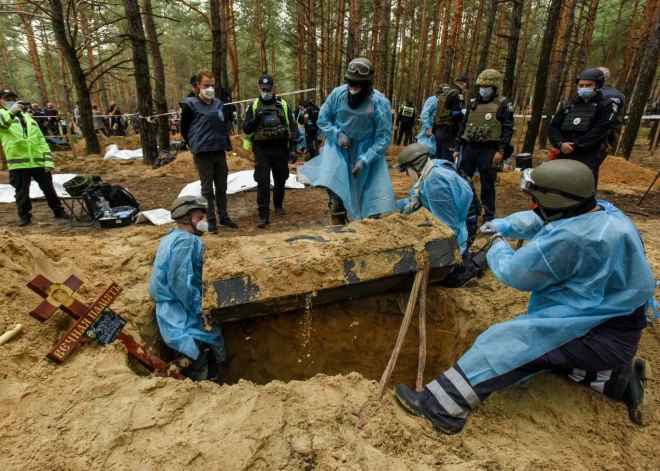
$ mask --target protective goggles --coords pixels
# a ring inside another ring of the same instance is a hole
[[[401,173],[405,172],[408,167],[415,165],[415,164],[420,162],[424,159],[428,158],[428,153],[419,156],[413,160],[407,163],[403,164],[398,164],[394,165],[394,167],[397,171]]]
[[[523,170],[520,178],[519,185],[523,192],[528,193],[532,191],[547,194],[554,194],[577,201],[585,201],[595,196],[594,192],[590,196],[586,197],[579,196],[562,190],[549,188],[540,186],[535,183],[531,175],[533,169],[526,169]]]
[[[191,200],[183,202],[174,208],[173,207],[171,212],[173,212],[180,208],[187,206],[204,206],[205,209],[208,205],[208,202],[206,198],[202,196],[200,196]]]
[[[350,73],[356,73],[363,76],[368,77],[372,73],[370,68],[368,65],[358,62],[350,62],[347,69]]]

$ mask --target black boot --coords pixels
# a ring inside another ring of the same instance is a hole
[[[402,384],[395,387],[395,394],[403,406],[410,412],[425,419],[430,423],[435,431],[450,435],[459,433],[462,429],[466,420],[449,417],[439,413],[441,408],[437,401],[426,388],[419,393]],[[435,401],[436,404],[434,408],[431,401]]]
[[[215,219],[209,219],[207,220],[208,224],[208,232],[211,234],[217,234],[218,232],[217,224]]]
[[[30,224],[32,218],[23,216],[19,218],[18,225],[20,227],[26,226],[26,225]]]
[[[221,216],[219,224],[232,229],[237,229],[238,225],[229,218],[229,216],[225,215]]]
[[[274,206],[274,208],[275,212],[281,215],[286,215],[286,210],[282,207]]]
[[[58,219],[68,219],[70,218],[70,214],[65,210],[63,209],[59,209],[55,211],[54,212],[54,217]]]
[[[636,358],[633,363],[633,375],[623,395],[622,401],[627,405],[629,416],[632,422],[641,426],[648,426],[654,415],[652,410],[649,410],[653,402],[648,396],[644,402],[647,383],[647,379],[651,377],[650,365],[643,359]]]
[[[267,216],[260,216],[259,219],[258,224],[258,228],[262,229],[266,227],[269,223],[269,217]]]

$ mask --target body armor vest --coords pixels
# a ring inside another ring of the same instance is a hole
[[[587,103],[582,103],[569,105],[561,127],[561,131],[568,131],[587,132],[592,126],[592,121],[597,109],[598,103],[592,102]]]
[[[438,100],[436,106],[436,111],[434,121],[434,126],[447,126],[451,124],[450,119],[453,111],[446,108],[446,102],[450,95],[454,93],[458,93],[458,91],[454,89],[449,90],[444,92],[438,96]]]
[[[267,104],[259,101],[255,113],[260,110],[263,114],[263,119],[259,124],[254,134],[253,141],[260,141],[278,139],[290,139],[291,135],[288,123],[287,111],[280,100],[276,100],[272,103]]]
[[[402,116],[410,118],[412,117],[414,112],[414,108],[412,107],[404,106],[402,110]]]
[[[475,109],[471,110],[463,137],[467,142],[483,142],[500,141],[502,130],[502,124],[496,117],[497,112],[502,103],[507,98],[503,97],[497,97],[490,102],[485,104],[479,103]]]

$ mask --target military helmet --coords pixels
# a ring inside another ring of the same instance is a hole
[[[399,156],[398,163],[395,167],[399,172],[404,172],[407,167],[418,163],[424,159],[422,158],[427,158],[429,153],[428,149],[424,146],[418,143],[413,143],[413,144],[406,146],[402,151]]]
[[[375,75],[375,69],[371,61],[365,58],[356,58],[349,63],[345,75],[345,79],[356,82],[363,82],[368,81],[373,84],[374,73]]]
[[[576,80],[576,84],[581,80],[588,80],[593,81],[597,83],[597,88],[602,88],[604,84],[605,80],[605,74],[601,69],[597,68],[588,68],[583,71],[577,76]]]
[[[498,71],[494,69],[486,69],[480,73],[476,81],[476,86],[486,86],[495,87],[501,90],[503,81],[502,74]]]
[[[533,169],[525,169],[522,173],[520,180],[520,186],[523,191],[531,196],[545,216],[546,221],[551,221],[559,219],[563,216],[565,211],[576,207],[595,196],[595,180],[592,171],[583,163],[575,160],[564,159],[546,162]],[[550,210],[551,214],[546,211]]]
[[[188,195],[189,196],[182,196],[178,198],[172,203],[171,210],[171,218],[176,220],[187,215],[189,211],[197,209],[207,212],[208,204],[207,200],[202,196],[197,197]]]

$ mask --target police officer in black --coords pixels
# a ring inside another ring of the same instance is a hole
[[[405,135],[404,145],[407,146],[413,143],[413,132],[416,116],[416,111],[413,105],[413,100],[408,100],[405,106],[402,107],[397,117],[397,125],[398,129],[397,146],[401,146],[402,137]]]
[[[570,159],[577,160],[585,164],[592,170],[597,185],[598,180],[599,168],[607,155],[607,138],[617,125],[617,114],[619,107],[612,98],[605,98],[600,89],[604,86],[605,78],[603,71],[597,68],[589,68],[580,73],[576,80],[578,87],[578,95],[567,103],[556,113],[551,122],[549,132],[549,138],[552,145],[561,151],[556,159]]]
[[[459,129],[455,143],[454,159],[461,158],[458,167],[471,179],[478,167],[481,185],[481,200],[484,210],[483,223],[493,220],[495,216],[495,187],[496,169],[502,161],[505,153],[511,152],[510,142],[514,132],[514,124],[513,107],[508,98],[499,96],[499,91],[502,86],[502,74],[495,69],[485,69],[478,77],[476,83],[479,87],[479,97],[470,101]]]
[[[226,158],[226,150],[232,150],[231,142],[225,125],[222,101],[215,97],[215,79],[213,74],[204,68],[197,72],[197,86],[200,92],[197,96],[185,98],[180,104],[182,110],[180,123],[182,136],[193,155],[196,168],[200,177],[202,192],[208,203],[208,209],[206,215],[210,233],[217,233],[216,205],[220,225],[233,229],[238,229],[237,224],[230,219],[227,212],[227,199],[226,195],[228,170]]]
[[[258,85],[261,96],[249,106],[243,124],[243,130],[245,134],[244,147],[248,149],[253,148],[255,156],[255,164],[254,179],[257,183],[257,200],[259,216],[258,228],[264,228],[269,224],[270,206],[270,175],[272,170],[274,183],[273,192],[273,202],[275,211],[280,214],[287,214],[282,206],[285,193],[285,183],[289,175],[288,163],[295,163],[297,159],[297,141],[299,132],[294,116],[286,101],[276,96],[273,91],[274,81],[270,75],[264,74],[259,79]]]
[[[303,114],[306,145],[307,150],[310,159],[318,155],[317,143],[318,127],[317,123],[320,109],[315,105],[311,99],[305,103],[304,116]]]
[[[436,143],[436,153],[435,158],[442,159],[454,162],[453,153],[455,142],[463,116],[462,111],[465,100],[464,92],[469,86],[469,78],[465,75],[461,75],[456,78],[455,83],[450,86],[448,90],[442,92],[438,97],[435,114],[433,131]]]

